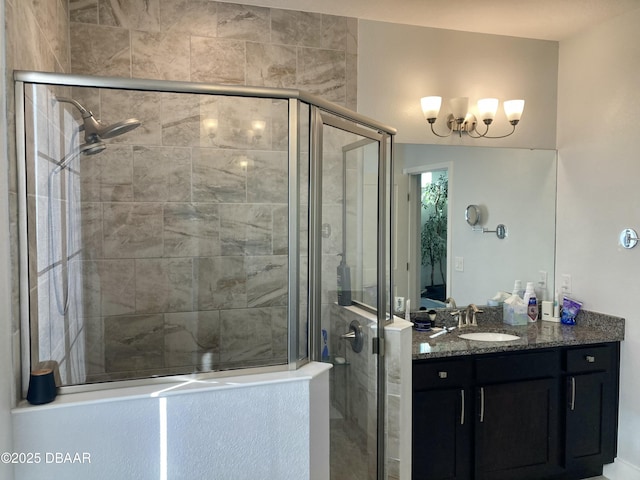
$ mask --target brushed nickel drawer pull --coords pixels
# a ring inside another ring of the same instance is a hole
[[[585,358],[588,363],[595,363],[595,356],[589,355],[588,354]]]
[[[460,392],[461,394],[461,410],[460,425],[464,425],[465,419],[465,396],[463,388]]]
[[[484,399],[484,389],[482,386],[480,389],[480,399],[481,403],[480,408],[480,423],[483,423],[484,421],[485,397]]]
[[[571,411],[575,411],[576,390],[576,386],[575,377],[571,377],[571,402],[570,407]]]
[[[448,376],[448,372],[446,371],[439,371],[438,374],[439,378],[442,379],[446,379]]]

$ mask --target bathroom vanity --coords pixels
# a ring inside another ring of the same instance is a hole
[[[511,327],[501,323],[497,312],[489,313],[485,322],[480,316],[479,327],[453,331],[431,340],[429,332],[413,332],[413,480],[581,479],[602,474],[602,465],[614,461],[616,453],[619,363],[619,345],[624,336],[624,319],[585,312],[575,327],[543,322],[521,327]],[[458,335],[472,331],[488,331],[518,335],[518,340],[504,342],[485,342],[461,339]]]

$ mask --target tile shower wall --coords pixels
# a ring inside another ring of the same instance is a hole
[[[352,18],[297,11],[202,0],[70,0],[70,17],[71,67],[73,73],[218,83],[232,85],[245,85],[290,88],[299,88],[355,110],[357,93],[357,20]]]
[[[85,326],[87,381],[98,381],[201,370],[286,363],[287,353],[287,168],[287,101],[280,100],[74,88],[71,95],[82,103],[95,109],[107,123],[135,116],[143,123],[138,129],[110,141],[104,153],[81,157],[78,164],[81,213],[82,256],[79,263],[78,322]],[[257,130],[250,130],[255,121],[261,122]]]
[[[67,0],[4,0],[5,28],[5,43],[2,47],[5,53],[6,79],[7,132],[9,183],[8,187],[10,223],[7,227],[10,233],[11,265],[11,311],[3,313],[3,321],[11,321],[11,350],[13,355],[14,375],[13,390],[15,404],[22,398],[20,330],[18,255],[18,230],[17,226],[18,210],[16,172],[15,115],[13,73],[15,69],[60,72],[70,72],[69,39],[69,13]]]
[[[109,122],[132,116],[142,119],[142,127],[113,141],[103,154],[82,160],[81,178],[83,241],[83,311],[93,320],[88,331],[88,373],[95,380],[130,376],[123,358],[136,358],[141,351],[159,352],[137,362],[136,369],[156,371],[182,365],[194,366],[203,352],[213,353],[213,362],[241,363],[280,361],[286,357],[286,279],[287,257],[286,202],[286,107],[240,99],[203,99],[183,95],[74,89],[73,97]],[[299,88],[350,108],[356,108],[357,19],[209,1],[161,0],[118,2],[106,0],[69,1],[71,66],[72,73],[292,88]],[[266,121],[264,134],[247,138],[247,123],[258,118]],[[237,166],[251,162],[246,171]]]

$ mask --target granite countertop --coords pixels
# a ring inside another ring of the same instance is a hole
[[[478,327],[464,327],[433,338],[429,337],[438,330],[426,332],[413,331],[413,359],[424,359],[533,349],[623,341],[624,337],[624,318],[582,310],[576,319],[576,325],[568,325],[540,320],[525,326],[512,326],[502,322],[502,309],[497,307],[481,307],[484,312],[477,314]],[[519,336],[518,340],[503,342],[491,342],[467,340],[458,337],[460,333],[489,332],[507,333]],[[455,326],[456,324],[448,309],[438,309],[435,324],[439,326]],[[428,318],[427,312],[422,311],[411,314],[411,319]]]

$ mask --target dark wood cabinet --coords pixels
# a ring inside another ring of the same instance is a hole
[[[471,478],[471,438],[473,418],[471,414],[472,394],[471,384],[472,376],[472,364],[465,361],[447,361],[416,365],[413,372],[414,395],[413,400],[413,444],[412,479],[452,480],[467,480]]]
[[[619,351],[617,343],[612,345],[571,349],[566,352],[565,399],[565,420],[566,438],[565,465],[568,470],[580,469],[590,475],[596,475],[600,473],[603,464],[614,461],[616,450],[618,389],[617,365],[619,360]]]
[[[476,479],[483,480],[516,479],[539,479],[560,473],[560,458],[558,450],[558,384],[555,378],[482,386],[478,388],[477,397],[479,414],[476,422],[475,437]]]
[[[619,342],[585,347],[563,347],[534,351],[493,354],[415,361],[413,373],[413,480],[458,480],[577,479],[600,474],[603,464],[613,462],[616,452],[618,387]]]

